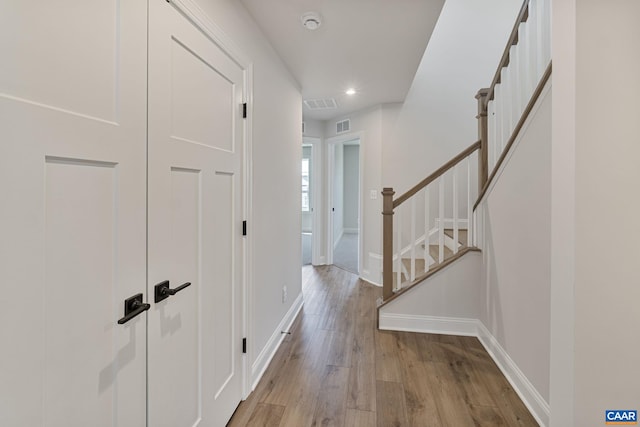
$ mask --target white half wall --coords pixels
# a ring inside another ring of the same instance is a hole
[[[467,335],[475,335],[476,330],[475,322],[480,316],[480,307],[478,303],[481,298],[481,289],[480,282],[482,262],[482,255],[477,252],[468,252],[455,262],[432,276],[424,282],[409,290],[405,294],[390,302],[379,310],[380,318],[379,325],[381,329],[393,329],[420,332],[449,333]],[[420,318],[429,319],[434,322],[433,327],[418,326],[414,321]],[[449,321],[454,318],[456,326],[446,326],[442,323],[445,319]],[[474,324],[471,330],[459,328],[466,328],[463,324],[470,321]]]
[[[551,212],[551,83],[548,83],[530,116],[477,211],[481,233],[479,241],[483,256],[482,279],[481,321],[546,403],[547,413],[550,396],[550,372]]]

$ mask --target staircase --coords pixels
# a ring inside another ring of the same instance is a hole
[[[482,199],[523,126],[537,99],[551,75],[550,24],[550,2],[546,0],[524,0],[490,87],[479,90],[476,96],[478,103],[478,140],[402,195],[394,199],[395,191],[391,188],[383,188],[383,297],[379,304],[380,308],[471,251],[478,251],[475,208]]]
[[[478,173],[483,173],[482,157],[479,153],[481,142],[477,141],[400,197],[393,199],[394,191],[386,187],[383,192],[383,299],[381,305],[390,301],[435,273],[470,251],[478,251],[474,244],[472,204],[480,191],[478,184]]]
[[[443,248],[444,254],[444,259],[442,263],[438,262],[439,256],[439,246],[430,242],[427,256],[428,268],[424,258],[415,258],[415,267],[416,275],[422,276],[428,273],[432,274],[451,258],[455,255],[454,250],[454,246],[456,246],[461,255],[465,253],[469,250],[479,250],[474,247],[468,247],[468,231],[460,228],[457,245],[455,245],[454,236],[454,230],[450,228],[444,229],[445,240],[445,244]],[[406,283],[410,276],[411,267],[411,257],[403,257],[400,271],[401,283]],[[397,271],[394,271],[393,281],[394,289],[400,288],[397,284]],[[423,242],[420,247],[424,250],[426,245]],[[406,291],[407,286],[403,287]]]

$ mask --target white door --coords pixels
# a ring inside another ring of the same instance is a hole
[[[149,72],[149,254],[149,293],[157,284],[169,280],[170,290],[191,284],[154,305],[149,312],[149,423],[151,427],[224,426],[241,400],[242,346],[241,326],[242,228],[243,70],[173,5],[164,0],[150,0]]]
[[[52,2],[29,0],[5,0],[0,2],[0,201],[0,346],[0,426],[22,427],[144,426],[146,422],[146,325],[144,313],[119,326],[125,298],[146,291],[146,217],[146,68],[147,6],[145,0],[63,0]]]

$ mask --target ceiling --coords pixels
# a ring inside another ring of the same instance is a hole
[[[303,104],[303,115],[305,119],[327,120],[348,114],[377,104],[403,101],[407,93],[445,0],[241,0],[251,14],[301,86],[303,99],[334,98],[337,104],[337,109],[311,110]],[[302,26],[301,16],[308,11],[318,12],[322,19],[321,25],[316,31],[309,31]],[[353,88],[358,92],[351,96],[344,94],[348,88]]]

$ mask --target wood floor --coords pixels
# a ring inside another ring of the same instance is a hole
[[[376,330],[376,300],[381,294],[380,288],[362,282],[353,274],[332,266],[318,267],[303,267],[303,291],[305,302],[303,309],[256,389],[238,409],[228,426],[304,427],[309,426],[381,427],[398,426],[534,426],[538,425],[476,338],[383,331]]]

